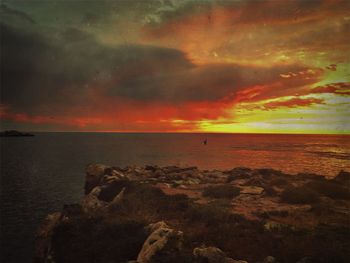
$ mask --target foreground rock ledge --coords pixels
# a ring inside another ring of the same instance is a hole
[[[42,224],[37,233],[35,249],[35,262],[134,262],[142,263],[161,262],[232,262],[324,262],[335,257],[339,263],[350,256],[348,235],[349,231],[349,191],[350,173],[342,171],[334,179],[327,179],[321,176],[309,174],[288,175],[272,169],[261,169],[237,168],[227,171],[212,171],[200,170],[195,167],[158,166],[130,167],[121,168],[97,164],[91,164],[86,167],[85,194],[80,204],[65,205],[62,211],[49,215]],[[323,240],[316,237],[323,234]],[[329,247],[329,241],[333,242],[333,246]]]

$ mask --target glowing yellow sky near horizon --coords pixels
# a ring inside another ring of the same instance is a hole
[[[294,96],[281,97],[277,99],[265,100],[254,103],[241,103],[230,109],[234,122],[228,123],[230,119],[222,119],[217,122],[208,120],[201,122],[199,126],[201,131],[208,132],[260,133],[289,133],[322,134],[350,134],[350,97],[341,95],[329,94],[312,94],[314,95],[301,96],[297,97],[304,99],[311,98],[315,98],[324,100],[324,104],[318,104],[306,106],[286,107],[282,106],[274,109],[265,109],[259,108],[266,103],[272,102],[282,102],[292,98]]]
[[[312,27],[297,23],[289,25],[292,30],[287,30],[282,26],[273,24],[260,26],[252,25],[239,25],[241,30],[232,29],[232,25],[227,22],[232,20],[225,17],[225,9],[213,13],[211,19],[215,21],[213,27],[222,27],[213,33],[211,39],[206,38],[212,32],[201,24],[201,18],[188,20],[194,21],[192,26],[180,24],[178,31],[181,37],[180,44],[175,44],[166,38],[162,39],[163,43],[176,47],[180,46],[188,55],[192,62],[202,65],[209,63],[233,63],[262,66],[299,64],[307,67],[324,69],[331,64],[336,64],[336,70],[325,70],[321,79],[309,86],[310,89],[319,86],[335,83],[348,83],[350,79],[349,46],[344,41],[348,36],[344,35],[344,24],[348,23],[350,17],[346,15],[327,19],[316,20],[315,25]],[[228,110],[233,118],[220,118],[216,120],[204,120],[198,121],[198,130],[206,132],[223,132],[282,133],[321,133],[350,134],[350,96],[331,93],[315,94],[307,96],[298,96],[298,98],[311,98],[323,100],[323,104],[316,104],[304,106],[280,107],[273,109],[260,109],[256,107],[270,101],[268,100],[256,102],[240,103]],[[335,36],[324,36],[320,35],[322,39],[314,39],[314,44],[303,45],[303,35],[307,38],[319,30],[334,30]],[[334,46],[325,44],[325,37],[334,37],[337,44]],[[284,35],[287,41],[280,47],[275,43],[282,40]],[[300,42],[299,46],[294,43],[288,43],[288,39],[294,40],[299,38]],[[285,101],[287,97],[274,98],[274,101]],[[350,90],[341,90],[349,94]],[[318,47],[317,41],[322,42]],[[238,51],[234,44],[239,46]],[[338,30],[341,35],[336,35]],[[188,33],[191,29],[193,34]]]

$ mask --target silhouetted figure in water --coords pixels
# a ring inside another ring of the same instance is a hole
[[[203,142],[204,145],[207,145],[207,140],[206,138]]]

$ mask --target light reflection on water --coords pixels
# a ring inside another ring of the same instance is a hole
[[[27,262],[31,256],[34,232],[39,223],[46,214],[61,209],[63,204],[77,202],[81,199],[84,180],[84,167],[91,162],[97,162],[119,166],[153,164],[161,165],[196,166],[203,169],[229,169],[239,166],[244,166],[254,168],[273,168],[289,173],[305,172],[333,176],[343,169],[350,171],[350,136],[296,135],[189,134],[118,134],[108,133],[104,134],[90,133],[41,133],[34,137],[8,138],[1,138],[1,186],[0,190],[1,204],[1,232],[2,262]],[[208,138],[208,145],[203,145],[202,140]]]

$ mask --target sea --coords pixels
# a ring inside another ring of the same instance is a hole
[[[217,134],[123,133],[35,133],[35,137],[9,137],[0,139],[1,166],[0,189],[0,231],[1,253],[0,262],[4,263],[21,262],[31,262],[33,254],[35,233],[40,223],[48,213],[60,210],[64,204],[77,203],[82,199],[85,171],[86,165],[90,163],[101,163],[121,167],[146,164],[164,166],[170,165],[185,166],[195,166],[206,170],[221,169],[227,170],[237,167],[264,168],[273,168],[293,175],[299,173],[312,173],[330,177],[336,176],[341,170],[350,171],[350,135],[287,135],[265,134]],[[207,144],[202,143],[207,139]]]

